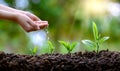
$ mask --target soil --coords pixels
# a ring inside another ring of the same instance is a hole
[[[68,54],[58,54],[60,53],[52,54],[35,55],[26,55],[12,54],[14,53],[8,54],[9,53],[0,52],[0,71],[120,71],[120,52],[111,51],[105,50],[103,50],[101,51],[97,54],[96,52],[83,52],[85,53],[80,52]]]

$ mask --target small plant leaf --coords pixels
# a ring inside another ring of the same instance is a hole
[[[51,41],[48,41],[48,42],[50,49],[54,49],[53,45],[52,45]]]
[[[53,52],[55,48],[54,49],[53,45],[51,41],[48,41],[48,43],[50,50],[51,54]]]
[[[73,42],[71,45],[70,51],[72,51],[75,47],[77,44],[77,42]]]
[[[101,44],[110,38],[111,37],[104,37],[100,39],[99,42]]]
[[[77,42],[73,42],[73,43],[63,41],[59,41],[59,43],[63,45],[68,51],[69,54],[73,49],[73,47],[74,49],[77,44]]]
[[[33,52],[36,53],[38,49],[37,47],[34,47]]]
[[[69,54],[71,51],[71,49],[70,42],[60,41],[58,42],[63,45],[68,51]]]
[[[58,42],[64,46],[64,47],[68,48],[69,43],[68,43],[64,41],[60,41]]]
[[[94,42],[90,40],[82,40],[82,43],[88,46],[89,47],[96,47],[96,46],[95,42]]]
[[[36,54],[38,50],[38,47],[34,47],[33,50],[31,47],[30,50],[32,54]]]
[[[71,47],[70,49],[70,42],[65,42],[67,43],[66,47],[70,52]]]
[[[98,30],[95,22],[93,22],[93,29],[94,39],[97,40],[98,40],[99,36],[98,34]]]

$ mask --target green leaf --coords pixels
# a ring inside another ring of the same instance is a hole
[[[58,42],[63,45],[68,51],[70,53],[71,48],[70,47],[70,42],[60,41]]]
[[[96,46],[95,42],[94,42],[90,40],[82,40],[82,43],[89,47],[96,47]]]
[[[31,47],[30,50],[32,54],[36,54],[38,49],[38,47],[34,47],[33,50]]]
[[[50,49],[54,49],[54,48],[51,41],[48,41],[48,42]]]
[[[93,22],[93,32],[95,41],[98,40],[99,36],[98,34],[98,30],[95,22]]]
[[[60,41],[58,42],[64,46],[64,47],[68,48],[69,43],[68,43],[64,41]]]
[[[70,51],[71,47],[70,49],[70,42],[66,42],[67,44],[66,48]]]
[[[73,49],[73,47],[74,49],[77,44],[77,42],[73,42],[71,45],[70,51],[74,50]]]
[[[110,38],[111,37],[104,37],[100,39],[99,42],[101,44]]]
[[[53,52],[55,48],[54,49],[53,45],[51,41],[48,41],[48,43],[50,50],[51,54]]]
[[[38,47],[34,47],[33,52],[33,53],[37,54],[36,53],[38,49]]]

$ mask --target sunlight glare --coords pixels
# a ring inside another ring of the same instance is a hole
[[[85,0],[83,4],[83,6],[85,10],[88,14],[93,14],[95,15],[98,14],[96,15],[100,14],[98,15],[105,14],[108,2],[109,1],[103,0]]]

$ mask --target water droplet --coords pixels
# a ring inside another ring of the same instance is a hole
[[[47,40],[47,33],[43,30],[39,30],[37,31],[29,32],[28,35],[30,39],[30,40],[34,46],[37,46],[42,47],[45,43]]]

